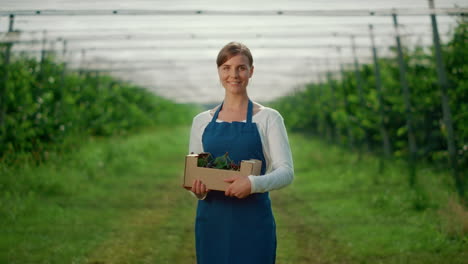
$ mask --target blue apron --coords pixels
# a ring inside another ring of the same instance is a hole
[[[276,246],[276,227],[271,208],[269,193],[256,193],[242,199],[226,196],[220,191],[210,191],[205,199],[198,201],[195,229],[196,241],[197,264],[275,264]],[[228,152],[230,157],[238,164],[241,160],[258,159],[262,161],[261,175],[265,174],[266,167],[261,140],[256,124],[252,122],[253,104],[249,99],[246,123],[242,122],[216,122],[223,103],[218,109],[204,131],[202,138],[203,147],[205,152],[210,152],[215,158]]]

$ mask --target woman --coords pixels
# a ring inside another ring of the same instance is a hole
[[[247,92],[248,83],[254,72],[253,59],[249,49],[241,43],[231,42],[221,49],[217,58],[218,76],[226,92],[223,103],[211,110],[200,113],[194,118],[191,131],[189,151],[194,153],[209,152],[216,157],[228,152],[230,157],[239,164],[241,160],[257,159],[262,161],[261,176],[236,177],[225,180],[230,183],[226,191],[209,191],[201,181],[195,179],[191,191],[199,198],[195,226],[197,264],[275,264],[276,248],[276,228],[268,192],[286,186],[293,181],[293,162],[283,118],[277,111],[253,102],[249,98]]]

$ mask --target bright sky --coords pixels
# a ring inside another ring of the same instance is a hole
[[[218,15],[200,14],[107,15],[15,16],[14,30],[21,30],[20,40],[42,40],[44,29],[48,40],[67,39],[67,52],[64,58],[73,67],[85,66],[90,68],[115,69],[112,74],[124,80],[128,80],[144,86],[160,95],[182,102],[212,103],[222,100],[224,92],[217,75],[215,60],[218,51],[226,43],[233,40],[242,42],[249,46],[254,56],[255,73],[249,86],[249,95],[253,100],[267,101],[301,88],[304,83],[317,80],[320,73],[327,69],[336,70],[339,62],[344,62],[346,67],[350,67],[352,55],[350,34],[356,34],[357,53],[360,61],[369,61],[371,55],[368,23],[374,23],[379,55],[389,55],[388,46],[395,44],[392,16],[336,16],[336,11],[398,9],[428,9],[428,0],[373,0],[334,0],[320,1],[296,0],[268,1],[264,0],[234,1],[207,0],[199,1],[177,0],[138,0],[134,1],[110,0],[40,0],[0,0],[0,11],[37,10],[90,10],[82,12],[89,14],[97,10],[184,10],[219,11],[232,12],[233,14]],[[404,25],[400,32],[409,35],[402,40],[407,45],[413,46],[418,43],[429,45],[432,39],[429,16],[398,16],[398,22]],[[237,15],[244,11],[280,11],[312,11],[323,10],[334,11],[328,15]],[[455,24],[455,17],[438,16],[439,30],[443,40],[447,40],[447,33]],[[468,7],[468,0],[435,0],[436,8]],[[34,56],[38,55],[42,44],[16,44],[14,51],[30,50]],[[0,41],[8,27],[8,19],[5,15],[0,17]],[[62,42],[52,41],[47,47],[62,50]],[[329,45],[341,45],[341,61],[338,51]]]

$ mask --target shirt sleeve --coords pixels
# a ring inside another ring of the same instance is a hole
[[[258,176],[249,175],[249,179],[251,182],[251,193],[261,193],[282,188],[288,185],[293,181],[294,173],[292,155],[287,135],[287,133],[282,116],[278,114],[267,128],[263,139],[265,140],[268,147],[272,171],[264,175]]]
[[[198,154],[202,152],[203,152],[202,139],[201,141],[202,135],[202,128],[203,124],[202,124],[200,119],[199,116],[195,116],[193,120],[190,134],[189,147],[189,154],[193,152],[193,153]]]
[[[194,117],[192,124],[190,135],[189,144],[189,154],[193,153],[198,154],[202,152],[203,152],[202,140],[201,140],[203,128],[203,124],[200,119],[198,114],[198,116]],[[206,194],[203,196],[199,196],[192,192],[192,191],[188,190],[193,196],[201,200],[205,199],[207,195]]]

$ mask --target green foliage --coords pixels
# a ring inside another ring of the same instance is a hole
[[[345,70],[343,78],[337,79],[330,75],[327,82],[308,84],[304,90],[279,99],[271,104],[283,114],[289,128],[297,130],[305,130],[346,146],[353,141],[362,145],[367,141],[373,151],[381,152],[382,140],[379,128],[381,120],[373,68],[373,64],[364,64],[359,67],[358,72],[362,78],[362,105],[355,69]],[[411,104],[418,156],[427,161],[443,164],[448,158],[445,126],[443,120],[440,93],[433,50],[417,47],[413,50],[404,50]],[[460,20],[451,40],[443,46],[443,56],[450,83],[449,96],[456,138],[456,145],[459,163],[462,168],[468,169],[468,66],[467,20]],[[400,82],[399,67],[396,58],[380,58],[378,62],[380,66],[382,83],[384,124],[390,136],[392,153],[396,157],[406,157],[409,152],[406,121],[406,112]]]
[[[3,129],[0,137],[0,158],[8,163],[16,158],[18,153],[32,153],[35,159],[39,161],[44,159],[48,149],[62,147],[69,137],[125,135],[132,130],[165,125],[188,124],[195,110],[192,106],[179,104],[155,95],[146,89],[130,84],[117,81],[113,77],[90,72],[82,73],[66,70],[64,65],[56,62],[52,56],[47,56],[42,63],[25,56],[13,57],[7,69],[4,63],[0,65],[0,76],[4,76],[8,70],[8,78],[5,95],[6,107],[6,116]]]
[[[240,165],[238,165],[229,157],[228,152],[218,157],[214,157],[210,154],[212,153],[204,152],[199,154],[198,155],[197,166],[200,167],[212,168],[230,170],[235,170],[239,171],[240,169]]]
[[[211,162],[213,159],[211,153],[205,152],[198,154],[197,165],[199,167],[206,167],[210,161]]]

